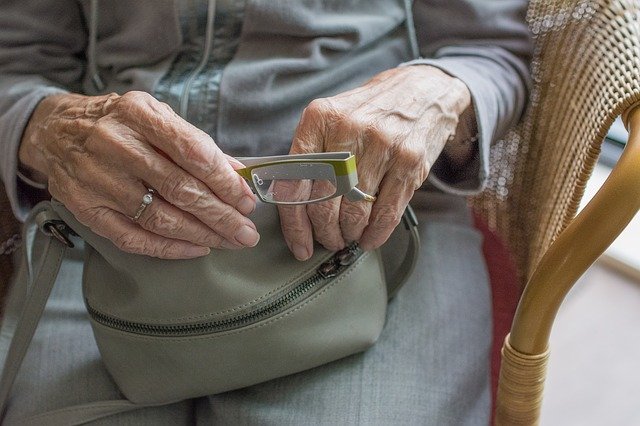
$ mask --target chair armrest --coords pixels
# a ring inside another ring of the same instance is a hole
[[[622,156],[603,185],[594,197],[557,238],[545,253],[531,277],[524,291],[519,304],[511,331],[510,343],[512,347],[525,354],[538,354],[546,350],[552,325],[558,310],[566,295],[578,279],[589,267],[611,244],[633,218],[640,208],[640,105],[626,115],[630,136]]]
[[[608,178],[594,197],[587,205],[559,235],[542,257],[526,286],[516,312],[510,333],[505,340],[496,407],[496,424],[536,424],[541,404],[548,356],[548,342],[554,320],[561,304],[574,284],[589,267],[611,244],[633,218],[640,208],[640,105],[636,104],[623,115],[625,123],[630,132],[629,139],[621,157]]]

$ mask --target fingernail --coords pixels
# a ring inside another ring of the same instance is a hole
[[[256,231],[250,227],[245,224],[235,236],[235,239],[244,246],[251,247],[255,246],[258,242],[260,237]]]
[[[228,157],[228,161],[234,170],[236,169],[243,168],[244,166],[242,163],[234,158],[230,157]]]
[[[292,244],[292,251],[296,259],[303,261],[308,259],[310,257],[310,253],[309,252],[305,246],[297,243]]]
[[[251,197],[250,196],[246,196],[242,198],[237,207],[238,211],[244,215],[248,215],[250,214],[255,210],[256,204],[255,200]]]
[[[186,247],[184,254],[188,257],[201,257],[209,254],[211,250],[207,247],[195,246],[191,246],[187,248]]]

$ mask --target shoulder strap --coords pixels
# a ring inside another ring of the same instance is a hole
[[[408,245],[402,263],[397,267],[391,270],[383,255],[383,261],[385,264],[385,276],[387,284],[388,299],[393,298],[397,292],[406,282],[414,271],[419,256],[420,248],[420,239],[418,229],[418,223],[416,215],[411,206],[407,205],[402,218],[402,222],[409,235]]]
[[[68,229],[55,213],[48,201],[37,205],[29,215],[23,233],[23,260],[28,269],[15,284],[24,295],[15,299],[17,305],[5,313],[0,337],[2,341],[0,359],[3,359],[0,380],[0,415],[3,416],[11,389],[34,334],[56,279],[67,248],[73,246],[68,237]],[[109,415],[134,409],[140,407],[126,400],[117,400],[81,405],[48,413],[29,419],[27,423],[66,424],[79,424]],[[40,261],[36,263],[32,257],[36,239],[46,237]],[[34,265],[38,265],[37,270],[33,271]],[[38,233],[38,227],[42,232]]]

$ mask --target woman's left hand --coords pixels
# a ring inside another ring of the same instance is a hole
[[[360,87],[333,97],[313,100],[304,111],[297,129],[290,152],[294,154],[304,153],[349,151],[356,155],[360,189],[369,194],[378,194],[375,203],[363,201],[353,202],[342,196],[319,203],[295,206],[278,206],[285,240],[296,258],[300,260],[307,260],[313,254],[313,238],[329,250],[339,250],[352,241],[357,241],[364,250],[376,249],[385,242],[400,221],[404,210],[414,193],[424,182],[432,166],[455,131],[460,116],[470,105],[471,97],[468,89],[464,83],[434,67],[420,65],[396,68],[381,73]]]

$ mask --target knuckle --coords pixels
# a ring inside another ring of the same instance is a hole
[[[125,232],[118,235],[112,240],[115,245],[121,250],[129,253],[142,254],[149,254],[154,250],[147,248],[144,240],[134,233],[129,232]]]
[[[331,103],[327,98],[318,98],[311,101],[305,109],[302,116],[308,116],[308,118],[316,118],[321,117],[333,110]]]
[[[147,105],[154,99],[149,93],[142,91],[129,91],[122,95],[120,98],[121,103],[125,106],[136,108],[141,107]]]
[[[169,201],[176,206],[184,210],[189,210],[200,207],[205,196],[204,192],[198,186],[193,184],[190,179],[178,173],[173,173],[166,176],[159,189],[160,193]]]
[[[141,217],[138,222],[143,228],[152,231],[166,232],[168,231],[174,234],[180,234],[184,227],[184,225],[181,220],[165,213],[160,210],[155,210]]]
[[[81,153],[92,154],[101,153],[102,158],[109,155],[110,159],[117,158],[129,161],[138,161],[144,156],[139,150],[136,137],[127,127],[118,125],[111,119],[106,117],[102,117],[94,123],[89,136]],[[108,151],[104,150],[108,147]]]
[[[336,110],[328,98],[319,98],[310,102],[308,105],[303,111],[301,118],[299,127],[307,129],[317,129],[322,128],[327,121],[331,121],[331,117],[336,116]]]
[[[339,212],[339,208],[335,208],[334,204],[330,202],[321,202],[311,205],[309,205],[307,209],[308,215],[312,223],[320,225],[325,225],[329,223],[333,223],[338,221]]]
[[[373,225],[377,228],[387,229],[390,228],[395,228],[400,222],[402,214],[395,206],[385,205],[378,208],[374,214],[372,220]]]
[[[347,227],[362,226],[366,225],[368,218],[367,212],[363,207],[358,207],[354,205],[354,206],[348,208],[346,207],[343,208],[340,213],[340,224]]]
[[[192,164],[197,165],[206,171],[215,170],[216,166],[213,162],[209,163],[207,155],[205,154],[204,145],[199,137],[191,137],[183,139],[178,145],[180,156],[186,161]]]
[[[220,173],[220,171],[214,166],[212,169],[208,170],[203,180],[211,185],[212,189],[223,198],[233,198],[238,197],[242,194],[240,183],[241,178],[238,174],[236,180],[234,175],[230,178]]]
[[[135,165],[143,170],[152,171],[152,172],[160,174],[160,173],[165,174],[165,180],[166,178],[167,169],[171,169],[161,162],[164,160],[160,155],[160,162],[158,156],[153,155],[149,155],[141,150],[136,150],[134,154],[133,163]]]
[[[242,225],[235,218],[232,209],[228,209],[224,208],[213,220],[212,227],[213,230],[226,234],[234,233],[235,229]]]
[[[113,102],[113,111],[116,116],[121,118],[142,117],[146,115],[149,109],[149,106],[152,105],[155,100],[150,94],[142,91],[130,91],[121,96]]]

